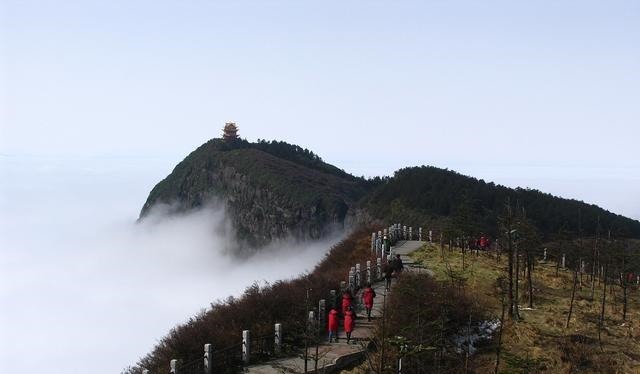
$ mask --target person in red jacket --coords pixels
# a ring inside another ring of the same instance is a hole
[[[376,296],[376,294],[372,287],[370,283],[366,283],[366,287],[363,291],[362,296],[362,300],[366,310],[367,316],[368,321],[371,321],[371,312],[373,305],[373,301]]]
[[[349,290],[345,290],[342,297],[342,310],[343,316],[350,307],[351,309],[353,297],[351,293]]]
[[[354,328],[355,322],[355,316],[353,312],[351,307],[349,307],[349,309],[345,312],[344,317],[344,330],[346,334],[347,339],[347,343],[348,345],[351,337],[351,334]]]
[[[339,315],[338,311],[334,308],[333,307],[329,313],[328,320],[328,335],[329,343],[331,343],[333,337],[335,336],[335,341],[338,342],[338,325]]]
[[[479,240],[479,245],[480,249],[485,250],[486,250],[488,246],[488,242],[487,238],[483,235],[482,235]]]

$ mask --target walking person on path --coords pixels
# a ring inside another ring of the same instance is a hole
[[[351,307],[349,307],[349,309],[345,312],[344,319],[344,330],[346,334],[347,340],[347,344],[349,344],[351,338],[351,334],[354,328],[355,324],[355,316],[353,312]]]
[[[399,253],[398,255],[397,253],[396,257],[393,262],[393,267],[397,275],[398,275],[404,270],[404,266]]]
[[[342,297],[342,311],[343,315],[350,309],[352,305],[353,297],[350,291],[349,290],[345,290]]]
[[[372,288],[370,283],[366,283],[366,287],[363,291],[362,296],[362,300],[366,310],[367,316],[368,321],[371,321],[371,312],[373,305],[373,301],[376,296],[375,290]]]
[[[338,311],[334,308],[333,307],[329,313],[328,320],[328,339],[330,344],[333,336],[334,337],[335,335],[335,342],[338,342],[338,323],[339,315]]]
[[[391,282],[392,275],[394,271],[394,266],[390,263],[388,263],[384,265],[383,270],[384,278],[386,282],[385,284],[385,288],[388,292],[390,290]]]

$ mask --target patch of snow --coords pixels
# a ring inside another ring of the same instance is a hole
[[[486,320],[472,326],[470,331],[466,328],[462,329],[458,334],[454,335],[452,339],[456,347],[456,350],[459,354],[468,350],[470,355],[474,354],[477,350],[481,343],[492,339],[493,335],[500,325],[500,319],[496,319],[494,320]]]

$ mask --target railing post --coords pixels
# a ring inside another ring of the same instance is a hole
[[[376,264],[377,275],[377,279],[382,279],[382,259],[379,257],[377,257]]]
[[[562,256],[562,268],[565,269],[566,261],[566,257],[564,253]]]
[[[204,344],[204,374],[212,374],[213,370],[212,371],[213,363],[213,355],[214,349],[212,344]]]
[[[274,327],[275,331],[274,340],[274,351],[275,355],[280,355],[282,351],[282,324],[280,323],[276,323]]]
[[[180,365],[181,361],[178,359],[172,359],[170,362],[170,374],[179,374],[180,370]]]
[[[250,334],[250,330],[243,330],[242,335],[242,360],[245,365],[250,363],[250,358],[251,348],[250,343],[251,345],[250,338],[251,340]]]
[[[376,248],[376,234],[374,233],[372,233],[371,242],[371,251],[372,253],[375,252]]]
[[[406,240],[407,234],[407,227],[405,224],[403,227],[403,240]]]
[[[321,299],[318,303],[318,315],[319,327],[320,329],[324,327],[326,323],[326,315],[327,317],[326,308],[326,301],[325,299]]]
[[[351,267],[348,277],[349,289],[353,292],[355,289],[355,267]]]
[[[547,259],[547,248],[544,248],[543,261],[545,261],[546,263]]]
[[[429,242],[432,243],[433,241],[433,231],[431,230],[429,230]]]
[[[411,227],[409,227],[409,240],[413,240],[413,230],[412,232],[413,228]]]
[[[422,240],[422,228],[420,227],[418,231],[419,239],[420,243]]]
[[[355,265],[356,273],[355,272],[356,276],[355,280],[356,282],[356,289],[361,287],[362,285],[361,268],[361,264],[359,263]]]
[[[367,283],[370,284],[372,283],[371,263],[371,262],[369,259],[366,263],[367,269],[366,268],[367,273],[366,278]]]

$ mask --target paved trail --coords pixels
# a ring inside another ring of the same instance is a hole
[[[367,322],[365,310],[361,303],[360,292],[355,296],[357,318],[351,344],[346,344],[346,338],[343,331],[339,331],[340,342],[328,344],[325,340],[319,347],[318,371],[323,373],[323,369],[330,372],[346,365],[358,359],[366,349],[366,345],[373,334],[374,322]],[[290,357],[247,367],[245,372],[256,374],[287,373],[304,373],[304,359],[300,357]],[[414,263],[408,256],[412,252],[423,246],[427,242],[413,241],[401,241],[391,248],[393,252],[401,255],[406,271],[425,271],[432,275],[431,271],[423,268]],[[382,314],[383,299],[385,294],[384,280],[372,285],[376,293],[372,314],[372,318],[379,318]],[[315,346],[309,349],[308,372],[314,372],[315,361],[311,358],[315,355]]]

